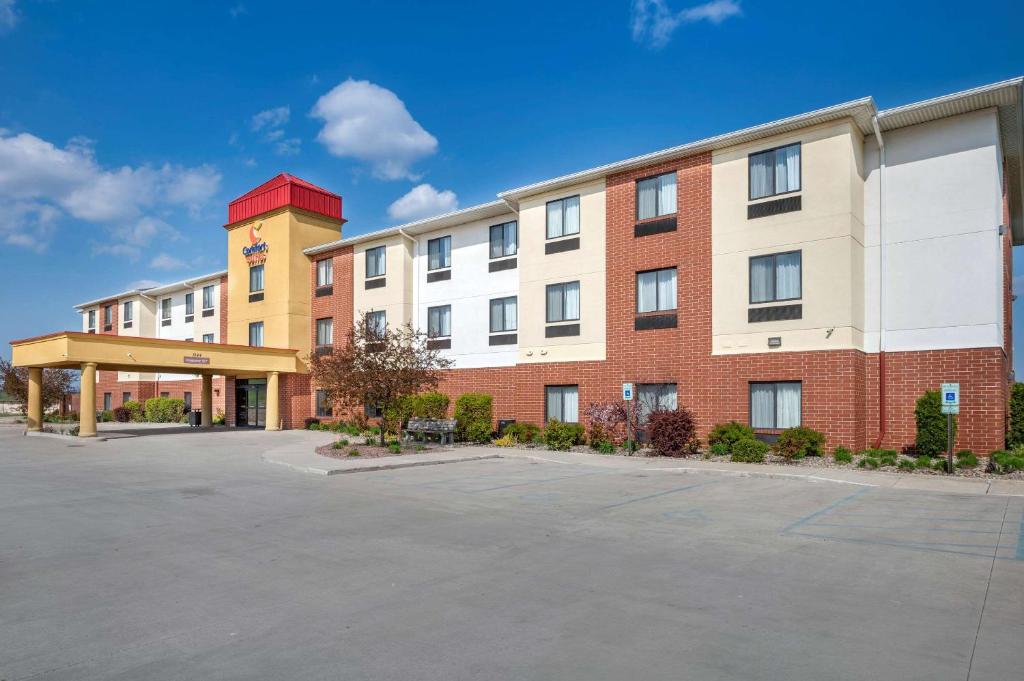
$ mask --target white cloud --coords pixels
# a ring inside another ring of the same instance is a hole
[[[219,190],[221,174],[210,166],[186,167],[175,165],[105,168],[96,161],[93,141],[82,137],[72,138],[63,149],[29,133],[15,134],[0,130],[0,203],[21,206],[15,218],[1,232],[5,241],[43,251],[53,236],[58,219],[65,215],[87,221],[106,225],[114,241],[124,240],[126,245],[136,249],[147,244],[138,234],[178,233],[169,227],[154,231],[152,220],[145,215],[151,209],[185,208],[194,213]],[[110,252],[129,254],[122,248]]]
[[[275,154],[285,156],[290,156],[299,154],[301,150],[301,139],[297,138],[290,138],[279,141],[274,147]]]
[[[229,8],[228,12],[232,18],[237,18],[242,15],[249,14],[246,7],[243,3],[239,3]]]
[[[187,263],[175,257],[165,253],[161,253],[153,258],[149,265],[152,269],[169,270],[180,269],[184,267]]]
[[[290,116],[290,107],[286,106],[282,106],[259,112],[252,117],[250,121],[250,127],[255,132],[265,129],[270,129],[279,128],[288,123]]]
[[[145,289],[152,288],[161,285],[162,282],[150,279],[141,279],[129,283],[124,290]]]
[[[634,41],[645,44],[654,49],[662,48],[669,42],[675,30],[682,25],[702,21],[718,24],[729,18],[742,15],[740,4],[737,0],[715,0],[674,12],[667,7],[664,0],[634,0],[632,8],[632,34]]]
[[[15,7],[15,0],[0,0],[0,34],[13,28],[17,23],[19,19],[19,15]]]
[[[374,176],[385,179],[417,178],[409,169],[413,163],[436,152],[439,142],[410,115],[402,100],[391,91],[370,82],[348,79],[319,98],[311,114],[325,122],[317,138],[334,156],[353,158],[371,163]]]
[[[458,208],[458,202],[455,193],[449,190],[439,191],[429,184],[420,184],[398,199],[389,206],[388,213],[393,220],[409,221],[451,212]]]

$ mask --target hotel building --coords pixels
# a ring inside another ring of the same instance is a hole
[[[829,446],[902,448],[914,442],[914,400],[943,382],[961,383],[959,446],[986,452],[1003,446],[1012,373],[1012,246],[1024,242],[1021,78],[883,111],[869,97],[501,192],[493,202],[357,236],[344,237],[341,196],[282,173],[228,205],[226,270],[166,286],[125,292],[81,304],[82,333],[65,332],[13,343],[17,365],[83,367],[83,385],[92,380],[97,410],[160,394],[182,397],[206,413],[223,408],[229,424],[295,428],[310,416],[332,417],[332,410],[311,382],[304,361],[344,341],[354,321],[366,315],[382,326],[412,323],[454,362],[440,388],[454,398],[470,390],[493,394],[495,419],[583,421],[586,404],[619,399],[622,383],[634,383],[641,408],[685,406],[695,413],[701,437],[718,421],[741,420],[768,438],[790,426],[805,425],[827,433]]]

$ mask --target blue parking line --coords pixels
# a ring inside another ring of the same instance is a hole
[[[1024,514],[1023,512],[1019,526],[1019,533],[1016,554],[1015,558],[1020,561],[1024,561]]]
[[[717,484],[720,481],[708,481],[672,489],[652,494],[634,498],[621,502],[601,507],[595,510],[607,510],[638,502],[656,498],[671,494],[696,488],[709,485]]]
[[[801,518],[787,526],[780,533],[786,534],[812,520],[831,512],[855,499],[872,489],[868,487],[864,487],[856,492],[836,501],[827,506]]]

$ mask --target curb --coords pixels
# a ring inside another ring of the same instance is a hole
[[[415,461],[387,463],[376,465],[347,468],[332,468],[298,465],[270,458],[264,455],[263,459],[269,463],[281,465],[296,471],[327,476],[381,471],[424,466],[438,465],[503,458],[496,454],[457,458],[428,461]]]

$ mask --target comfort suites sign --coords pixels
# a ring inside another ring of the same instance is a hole
[[[258,265],[265,262],[269,249],[268,245],[262,238],[260,234],[263,225],[261,221],[260,223],[255,223],[249,227],[249,235],[250,245],[243,247],[242,252],[250,266]]]

